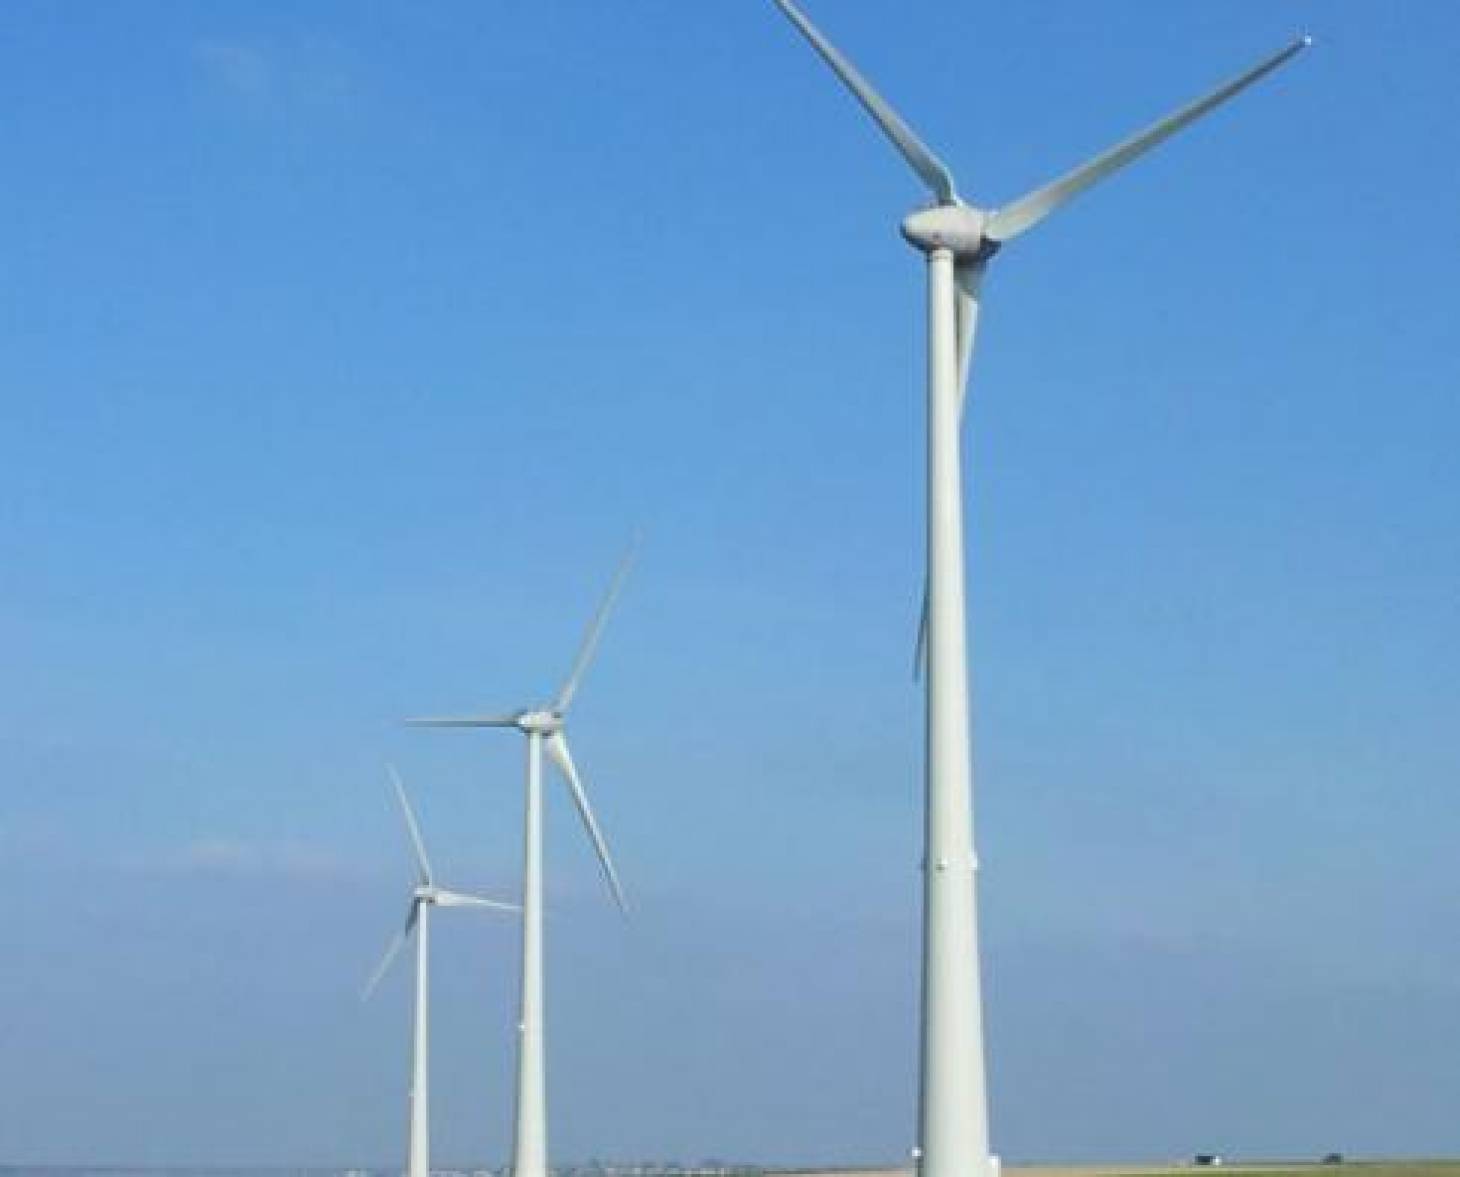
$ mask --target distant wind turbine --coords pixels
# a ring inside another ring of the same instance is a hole
[[[445,889],[436,885],[417,821],[398,773],[392,766],[389,771],[420,873],[412,892],[404,927],[395,935],[362,992],[362,1001],[369,998],[413,933],[416,940],[416,982],[409,1124],[407,1177],[430,1177],[429,1104],[429,918],[431,907],[473,907],[518,912],[517,906]]]
[[[567,715],[584,676],[594,658],[606,622],[621,591],[635,556],[635,544],[624,558],[587,631],[567,678],[556,696],[546,704],[502,715],[419,718],[405,721],[411,725],[428,727],[517,729],[527,738],[527,791],[524,858],[522,948],[517,1101],[513,1177],[548,1177],[543,1007],[542,920],[542,811],[541,760],[543,748],[562,773],[619,910],[627,912],[624,894],[608,848],[571,755],[565,733]]]
[[[924,613],[927,659],[925,755],[926,786],[920,1087],[917,1153],[921,1177],[991,1177],[998,1164],[989,1149],[975,888],[962,509],[959,431],[985,270],[998,251],[1080,194],[1287,62],[1311,42],[1302,37],[1225,84],[1051,182],[998,209],[978,209],[959,198],[951,172],[791,0],[773,1],[847,87],[931,193],[932,204],[905,217],[901,231],[908,242],[926,256],[928,271],[928,371],[927,572]]]

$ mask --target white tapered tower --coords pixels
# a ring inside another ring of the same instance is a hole
[[[903,237],[925,256],[927,272],[927,576],[923,611],[926,653],[924,878],[919,1113],[916,1154],[921,1177],[995,1177],[999,1163],[990,1150],[976,898],[978,861],[974,852],[960,423],[985,271],[998,250],[1077,195],[1291,59],[1309,40],[1301,38],[1229,82],[1050,183],[997,210],[976,209],[959,198],[951,172],[791,0],[773,0],[869,114],[929,190],[933,202],[903,220]]]

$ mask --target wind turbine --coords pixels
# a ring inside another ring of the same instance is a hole
[[[976,208],[959,198],[951,172],[792,0],[773,1],[847,87],[932,194],[932,203],[902,220],[902,236],[927,259],[928,368],[927,573],[924,609],[927,657],[926,708],[926,792],[918,1162],[921,1177],[992,1177],[999,1165],[989,1149],[976,907],[976,859],[974,852],[959,431],[985,270],[998,251],[1078,195],[1286,63],[1311,42],[1303,36],[1226,83],[1060,177],[998,209]]]
[[[404,927],[394,936],[362,992],[362,1000],[367,1000],[413,933],[416,940],[416,981],[408,1149],[407,1177],[429,1177],[429,915],[432,907],[473,907],[516,912],[520,910],[516,905],[494,901],[442,888],[435,883],[419,827],[398,772],[391,766],[389,772],[420,872],[412,892]]]
[[[630,569],[635,553],[631,546],[591,622],[570,671],[558,694],[545,704],[499,715],[407,719],[407,724],[430,727],[515,729],[525,735],[527,756],[521,978],[517,1099],[513,1177],[547,1177],[546,1102],[543,1018],[542,905],[542,810],[541,761],[544,748],[563,776],[619,909],[627,911],[623,891],[607,846],[572,757],[565,734],[566,718],[583,678],[594,657],[602,632]]]

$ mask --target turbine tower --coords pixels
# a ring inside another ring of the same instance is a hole
[[[429,915],[433,906],[483,908],[519,912],[517,905],[498,902],[441,888],[436,885],[416,819],[397,771],[392,767],[388,768],[420,873],[412,891],[404,928],[396,934],[362,991],[362,1000],[368,1000],[408,939],[414,934],[416,941],[416,983],[407,1154],[407,1177],[429,1177]]]
[[[570,671],[558,694],[546,704],[499,715],[407,719],[408,724],[427,727],[516,729],[526,737],[526,785],[521,976],[517,1096],[513,1177],[548,1177],[543,996],[542,921],[542,807],[541,762],[544,748],[563,776],[617,905],[626,913],[627,907],[615,867],[571,754],[565,734],[566,718],[582,680],[594,657],[602,632],[630,569],[635,553],[631,546],[591,622]]]
[[[924,609],[927,658],[925,729],[925,824],[919,1118],[916,1154],[921,1177],[994,1177],[998,1164],[989,1147],[978,940],[971,776],[961,471],[959,433],[985,268],[998,251],[1075,197],[1290,60],[1311,42],[1302,37],[1221,86],[1051,182],[998,209],[978,209],[959,198],[951,172],[792,0],[773,1],[851,92],[931,193],[932,203],[904,218],[902,236],[927,258],[928,363],[927,568]]]

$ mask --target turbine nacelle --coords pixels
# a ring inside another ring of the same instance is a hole
[[[999,247],[984,234],[990,217],[985,212],[960,202],[939,204],[916,211],[905,218],[901,226],[901,234],[913,246],[927,253],[945,249],[951,252],[958,258],[968,260],[983,260]]]

